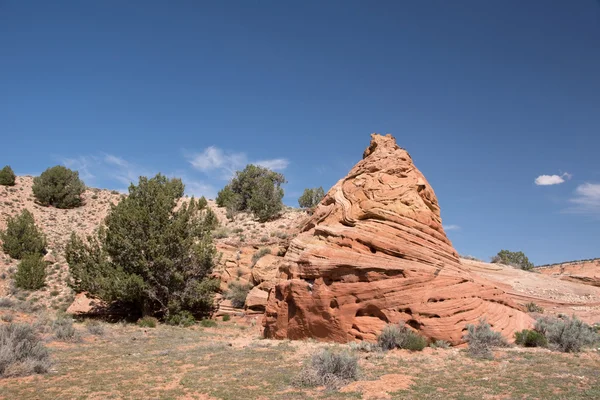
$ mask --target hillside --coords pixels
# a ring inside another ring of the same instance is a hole
[[[82,194],[83,206],[72,209],[61,209],[41,206],[34,201],[32,189],[33,177],[29,176],[17,177],[15,187],[0,186],[0,230],[5,230],[7,218],[16,216],[24,209],[31,211],[37,225],[47,237],[48,245],[47,259],[53,262],[48,271],[47,285],[37,293],[17,291],[11,295],[54,309],[65,309],[73,299],[73,294],[67,286],[68,267],[64,259],[64,249],[72,231],[81,237],[91,234],[98,228],[108,213],[112,204],[117,204],[125,195],[106,189],[89,188]],[[209,201],[208,205],[216,213],[221,226],[214,232],[216,248],[222,253],[214,274],[223,278],[223,289],[227,288],[227,282],[233,279],[240,279],[250,282],[252,278],[250,269],[254,253],[261,248],[268,247],[275,256],[281,245],[285,245],[296,234],[301,220],[306,217],[306,213],[298,209],[288,208],[281,218],[264,223],[259,223],[246,213],[239,213],[233,221],[227,220],[225,209],[218,207],[214,201]],[[0,248],[0,291],[0,297],[10,295],[10,274],[15,271],[18,262],[5,255]]]

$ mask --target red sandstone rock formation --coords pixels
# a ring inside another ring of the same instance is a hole
[[[544,274],[558,277],[561,279],[585,284],[593,286],[600,287],[600,259],[589,260],[575,261],[540,267],[535,270]]]
[[[362,160],[330,190],[302,231],[292,242],[280,269],[283,279],[270,291],[264,322],[265,337],[299,339],[311,337],[321,340],[344,342],[358,339],[373,340],[386,324],[403,321],[432,340],[447,340],[454,344],[461,344],[465,326],[485,316],[493,328],[511,339],[515,330],[531,326],[531,318],[520,310],[501,290],[480,278],[475,278],[462,268],[457,254],[442,228],[439,205],[433,190],[405,150],[398,147],[393,136],[373,134]]]

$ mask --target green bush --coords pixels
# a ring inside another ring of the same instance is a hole
[[[196,321],[193,315],[188,311],[183,310],[177,313],[169,315],[169,316],[166,320],[167,324],[176,326],[187,327],[194,325]]]
[[[561,319],[549,317],[541,318],[536,321],[535,330],[543,335],[548,339],[549,346],[563,352],[579,352],[585,347],[592,346],[599,341],[599,336],[592,327],[577,318],[574,315],[572,318],[566,317]]]
[[[247,295],[252,288],[252,285],[248,284],[242,284],[238,282],[233,282],[229,284],[228,289],[225,294],[225,298],[231,301],[233,307],[238,308],[244,308]]]
[[[544,309],[540,306],[533,302],[528,302],[530,303],[526,303],[525,306],[528,312],[533,313],[543,313],[544,311]]]
[[[2,240],[2,245],[3,251],[13,258],[20,259],[29,254],[45,254],[46,239],[39,229],[36,227],[33,214],[27,210],[23,210],[21,214],[14,217],[8,218],[6,230],[0,233],[0,240]]]
[[[253,254],[251,261],[251,267],[254,267],[258,260],[268,254],[271,254],[271,250],[268,248],[262,248]]]
[[[9,165],[4,166],[0,171],[0,185],[9,186],[14,186],[16,177],[12,169]]]
[[[105,221],[105,228],[98,230],[97,234],[88,238],[85,242],[73,234],[66,247],[66,257],[72,277],[71,285],[77,292],[86,291],[107,301],[120,301],[139,315],[151,315],[165,319],[184,311],[200,316],[209,313],[213,305],[212,297],[219,285],[218,281],[210,277],[214,266],[217,253],[212,241],[211,232],[214,226],[209,211],[200,208],[193,198],[176,209],[178,200],[183,196],[184,186],[180,179],[169,179],[159,174],[153,178],[140,177],[139,184],[129,186],[129,195],[112,208]]]
[[[515,332],[515,343],[527,347],[547,347],[548,342],[545,336],[541,333],[534,330],[529,330],[525,329],[519,332]]]
[[[235,176],[229,184],[219,192],[216,201],[219,206],[227,207],[228,216],[231,218],[239,211],[251,211],[260,222],[264,222],[277,216],[283,208],[282,198],[284,193],[281,185],[285,183],[285,177],[281,174],[259,166],[249,165],[242,171],[237,171]]]
[[[528,259],[522,251],[516,252],[505,250],[501,250],[497,255],[492,258],[492,263],[499,263],[512,266],[518,268],[529,271],[533,270],[534,266]]]
[[[471,356],[479,358],[486,358],[490,359],[493,358],[492,347],[505,347],[509,344],[500,333],[491,330],[491,326],[487,323],[485,319],[480,319],[478,325],[473,325],[471,324],[467,325],[467,333],[464,338],[468,344],[468,351]]]
[[[222,321],[225,322],[226,322],[230,320],[231,318],[229,314],[225,314],[224,316],[223,314]]]
[[[146,316],[139,319],[138,318],[137,325],[141,327],[155,328],[158,324],[158,320],[155,318],[150,316]]]
[[[360,373],[357,356],[346,351],[334,351],[330,349],[322,349],[312,354],[308,364],[307,362],[296,380],[296,384],[300,386],[307,386],[311,387],[318,386],[324,386],[330,389],[337,389],[349,383],[358,379]]]
[[[85,190],[85,185],[79,178],[79,173],[60,165],[46,169],[39,177],[34,178],[32,190],[35,198],[41,204],[46,206],[50,205],[58,208],[65,209],[77,207],[81,205],[81,195]]]
[[[203,319],[200,321],[200,325],[203,327],[215,327],[217,326],[217,322],[211,319]]]
[[[40,254],[27,254],[20,262],[17,267],[17,271],[15,274],[15,285],[19,288],[30,290],[37,290],[44,286],[46,275],[46,265]]]
[[[299,197],[298,202],[300,207],[305,208],[312,208],[318,205],[325,195],[325,193],[322,187],[317,188],[308,188],[304,190],[303,194]]]
[[[50,360],[49,353],[31,325],[19,324],[0,324],[0,377],[4,377],[21,376],[36,373],[40,374],[47,372],[50,366]]]
[[[427,340],[422,336],[418,334],[402,323],[397,324],[389,324],[384,327],[381,333],[377,338],[378,344],[383,350],[390,350],[395,348],[411,350],[412,351],[422,351],[427,345]]]

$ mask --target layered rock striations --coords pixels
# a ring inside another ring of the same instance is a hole
[[[531,325],[531,319],[498,288],[480,278],[473,277],[461,265],[457,253],[443,231],[438,202],[433,190],[423,175],[414,165],[408,152],[398,146],[392,136],[373,134],[361,161],[331,189],[315,210],[302,231],[291,243],[280,269],[281,278],[270,292],[263,324],[265,337],[297,339],[308,338],[340,342],[356,340],[374,340],[385,324],[403,321],[432,340],[447,340],[454,344],[461,344],[466,323],[476,323],[483,316],[495,329],[511,339],[514,331]]]

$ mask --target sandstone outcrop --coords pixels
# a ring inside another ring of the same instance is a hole
[[[409,154],[397,145],[393,137],[374,134],[362,160],[328,192],[300,233],[292,242],[280,267],[283,277],[270,292],[263,324],[265,337],[297,339],[312,337],[321,340],[344,342],[355,340],[374,340],[385,324],[403,321],[432,340],[447,340],[454,344],[462,343],[465,324],[476,323],[483,316],[498,331],[511,340],[515,330],[530,327],[532,320],[503,291],[485,280],[473,276],[461,266],[457,253],[443,231],[438,202],[433,190],[421,172],[415,167]]]
[[[566,280],[576,282],[593,286],[600,287],[600,259],[593,259],[591,260],[586,260],[569,262],[536,268],[536,270],[543,274],[558,277],[563,280]]]

